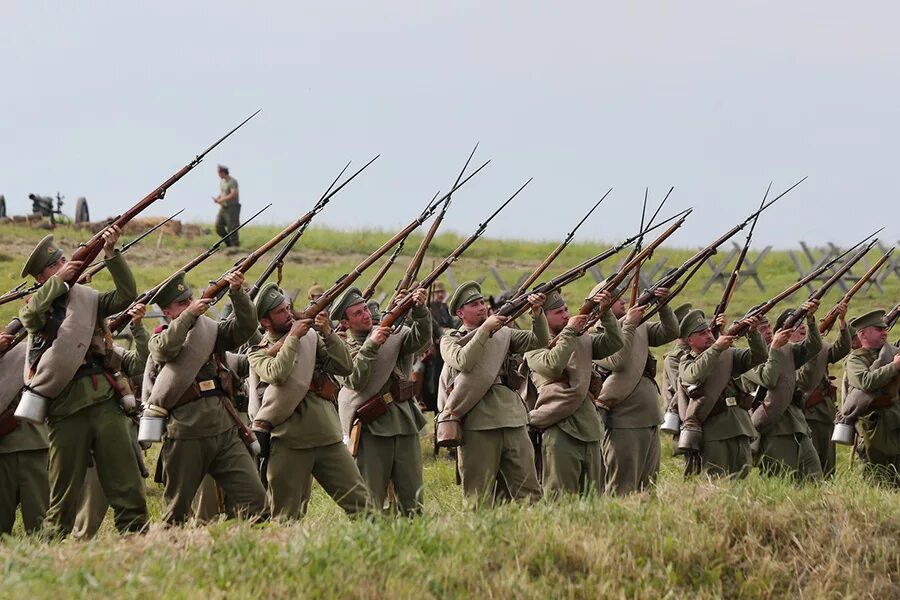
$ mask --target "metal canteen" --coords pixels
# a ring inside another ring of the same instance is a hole
[[[140,420],[138,434],[138,443],[152,443],[161,442],[165,428],[166,417],[143,415]]]
[[[837,444],[846,445],[852,445],[855,437],[855,428],[851,425],[843,423],[835,424],[831,441]]]
[[[661,432],[672,434],[678,434],[680,430],[680,420],[678,412],[666,412],[665,414],[663,423],[660,428]]]
[[[14,414],[17,419],[36,424],[42,424],[47,416],[48,399],[29,389],[23,389],[19,403]]]

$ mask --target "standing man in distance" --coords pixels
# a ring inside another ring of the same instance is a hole
[[[229,174],[229,170],[226,166],[218,165],[218,175],[220,179],[220,194],[212,199],[220,206],[215,223],[215,230],[220,237],[224,237],[228,232],[238,227],[240,223],[240,208],[238,182]],[[225,244],[229,247],[239,247],[238,231],[226,238]]]

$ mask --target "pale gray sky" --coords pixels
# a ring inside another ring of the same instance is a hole
[[[383,156],[320,216],[317,222],[342,228],[393,227],[409,220],[438,188],[447,190],[475,140],[492,164],[459,192],[446,227],[466,232],[528,177],[536,178],[517,201],[518,213],[490,227],[489,236],[558,239],[604,190],[616,188],[604,208],[582,231],[580,240],[618,238],[634,230],[645,185],[657,200],[673,184],[670,212],[692,204],[696,214],[672,243],[695,246],[754,209],[771,179],[779,191],[806,174],[811,178],[760,220],[757,242],[791,247],[797,240],[849,242],[886,223],[890,241],[900,237],[895,151],[899,132],[897,71],[900,48],[895,31],[900,11],[896,2],[774,1],[714,2],[245,2],[4,2],[0,39],[3,62],[0,101],[0,189],[13,213],[29,211],[28,192],[66,194],[71,212],[76,196],[88,196],[94,217],[113,214],[141,197],[257,107],[264,111],[178,184],[151,213],[164,215],[185,206],[188,220],[213,220],[217,161],[229,165],[240,184],[245,213],[272,201],[268,222],[287,222],[310,206],[347,159],[359,165],[378,152]]]

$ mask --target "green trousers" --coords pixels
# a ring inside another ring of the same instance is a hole
[[[268,469],[268,488],[270,507],[273,517],[285,519],[300,519],[306,512],[310,497],[313,476],[333,500],[349,515],[366,511],[369,499],[365,483],[347,447],[341,441],[329,445],[303,449],[290,448],[275,439],[272,441]]]
[[[836,452],[835,445],[831,440],[834,427],[833,423],[818,421],[808,420],[807,423],[810,429],[810,440],[819,458],[822,470],[825,477],[833,477],[835,473],[836,463]]]
[[[873,483],[889,487],[900,488],[900,455],[889,455],[881,452],[870,444],[866,449],[867,460],[864,467],[864,476]]]
[[[767,476],[791,477],[798,480],[822,480],[823,473],[819,458],[808,435],[800,433],[782,435],[765,435],[761,437],[760,448],[760,453],[758,465],[761,473]]]
[[[751,471],[753,462],[749,437],[742,435],[722,440],[706,441],[702,442],[701,456],[704,473],[709,477],[715,478],[722,477],[730,477],[738,479],[746,478]]]
[[[115,398],[109,398],[48,425],[49,441],[50,504],[43,527],[53,535],[67,535],[72,532],[80,505],[85,478],[89,463],[93,460],[103,492],[114,511],[116,528],[121,532],[144,530],[148,518],[144,486],[130,436],[131,420],[124,414]]]
[[[537,479],[533,447],[525,426],[485,430],[463,430],[463,444],[458,448],[459,465],[464,493],[468,500],[477,504],[486,502],[494,503],[495,487],[499,484],[505,487],[512,499],[536,501],[541,498],[541,489]]]
[[[17,507],[21,507],[23,523],[26,532],[30,533],[40,529],[48,507],[49,493],[48,470],[48,450],[32,450],[0,454],[0,535],[11,534],[15,520]]]
[[[218,435],[192,439],[179,439],[165,438],[161,454],[165,478],[164,498],[166,506],[163,519],[168,524],[182,524],[190,517],[192,503],[206,475],[210,475],[223,489],[227,517],[256,517],[262,515],[265,509],[265,491],[260,480],[253,458],[239,436],[235,428]]]
[[[418,434],[383,437],[374,435],[363,429],[356,459],[356,463],[371,495],[373,505],[377,510],[383,507],[387,493],[388,483],[392,481],[400,512],[406,515],[420,514],[423,507],[423,472],[422,453]]]
[[[631,429],[611,428],[606,430],[603,447],[606,470],[606,493],[621,495],[649,489],[658,476],[660,465],[661,449],[657,426]]]
[[[552,426],[543,432],[541,439],[541,449],[543,465],[543,491],[546,496],[557,496],[563,493],[602,494],[604,483],[604,468],[600,441],[584,442],[569,435],[557,426]]]
[[[192,510],[193,516],[199,523],[207,523],[216,519],[219,515],[224,513],[224,494],[220,487],[211,476],[205,475],[192,503]]]
[[[229,232],[238,227],[240,223],[240,203],[234,202],[226,206],[220,206],[215,222],[215,229],[218,236],[223,237]],[[226,239],[225,246],[239,246],[239,232],[235,232]]]

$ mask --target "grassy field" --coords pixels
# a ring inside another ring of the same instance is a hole
[[[199,597],[534,597],[538,598],[577,597],[897,597],[900,589],[900,499],[896,492],[870,487],[842,450],[835,481],[802,487],[753,475],[745,482],[682,481],[679,461],[669,456],[670,440],[665,440],[661,480],[652,492],[628,498],[576,498],[474,512],[463,507],[450,460],[431,457],[430,440],[424,440],[426,515],[412,520],[378,517],[349,521],[318,488],[308,515],[301,523],[253,525],[230,522],[167,532],[156,524],[148,536],[119,538],[107,522],[98,539],[88,542],[49,543],[17,536],[0,541],[0,597]],[[345,233],[312,228],[286,264],[284,286],[290,289],[332,281],[389,236],[383,232]],[[478,277],[493,265],[510,284],[544,257],[554,244],[481,240],[454,269],[457,280]],[[215,238],[202,236],[192,239],[165,238],[135,249],[129,256],[141,289],[156,283]],[[772,253],[764,265],[762,277],[769,291],[762,294],[751,283],[741,288],[728,314],[736,315],[796,280],[793,268],[785,253]],[[15,287],[23,259],[42,232],[1,226],[0,289]],[[875,306],[893,305],[900,296],[900,278],[888,279],[885,296],[858,296],[851,311],[856,314]],[[238,256],[221,253],[188,278],[197,286],[219,276]],[[603,249],[598,245],[574,244],[550,271],[557,272]],[[717,304],[721,287],[701,297],[699,281],[688,286],[684,297],[707,309]],[[247,248],[274,234],[273,228],[251,228],[241,238]],[[429,255],[437,260],[459,241],[454,235],[440,236]],[[85,235],[61,228],[56,236],[68,251]],[[161,512],[161,489],[149,483],[148,497],[155,520]],[[572,300],[583,297],[594,281],[589,275],[565,294]],[[688,250],[659,251],[672,263],[690,254]],[[15,305],[0,306],[0,318],[12,317]],[[484,284],[487,294],[499,291],[490,275]],[[108,288],[108,277],[99,276],[95,285]],[[411,241],[404,256],[408,259],[416,245]]]

